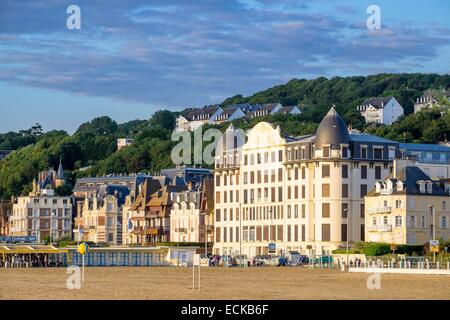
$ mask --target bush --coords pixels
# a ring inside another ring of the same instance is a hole
[[[365,244],[364,249],[364,254],[367,256],[380,256],[385,255],[391,253],[390,244],[380,243],[375,243],[369,242]]]
[[[347,254],[347,250],[345,249],[339,249],[332,251],[332,254]],[[348,252],[348,254],[360,254],[363,253],[358,250],[353,249],[349,249]]]

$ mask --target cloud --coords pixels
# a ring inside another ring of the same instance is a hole
[[[5,0],[0,5],[0,81],[40,88],[49,88],[80,95],[110,97],[168,107],[181,107],[221,102],[217,98],[241,93],[247,94],[296,77],[309,77],[357,73],[392,71],[392,63],[401,71],[416,70],[439,53],[440,49],[450,44],[450,34],[444,26],[435,24],[429,28],[398,24],[392,24],[379,31],[371,32],[365,26],[365,21],[353,21],[346,18],[314,11],[305,2],[286,0],[274,2],[266,0],[190,1],[161,0],[153,1],[81,1],[82,29],[69,31],[65,26],[67,3],[59,1],[15,1]],[[338,9],[350,14],[356,9],[349,6]]]

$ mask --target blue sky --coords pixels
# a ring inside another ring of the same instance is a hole
[[[309,78],[372,74],[382,72],[434,72],[442,74],[450,72],[450,2],[446,0],[408,1],[403,0],[359,1],[318,0],[314,1],[290,0],[228,0],[224,1],[140,0],[79,1],[43,0],[28,1],[2,0],[0,6],[0,132],[27,128],[38,121],[46,130],[63,129],[72,132],[83,122],[101,115],[108,115],[120,122],[140,118],[148,118],[158,109],[180,110],[184,108],[222,102],[225,98],[238,94],[248,95],[294,78]],[[67,30],[66,25],[66,9],[71,3],[81,7],[81,30]],[[369,31],[366,26],[367,6],[377,4],[381,10],[381,30]]]

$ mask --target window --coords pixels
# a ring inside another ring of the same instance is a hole
[[[348,198],[348,184],[342,184],[342,198]]]
[[[341,224],[341,241],[347,241],[347,224]]]
[[[342,148],[342,158],[347,158],[348,156],[348,147],[344,146]]]
[[[330,196],[330,184],[322,184],[322,197],[327,198],[331,197]]]
[[[279,150],[278,155],[279,162],[282,162],[283,160],[283,151],[281,150]]]
[[[330,224],[322,224],[322,241],[330,241]]]
[[[374,215],[374,217],[372,217],[372,225],[375,225],[373,226],[377,225],[377,219]]]
[[[330,204],[328,203],[322,203],[322,218],[329,218],[330,216]]]
[[[326,178],[330,177],[330,165],[322,165],[322,178]]]
[[[367,179],[367,167],[366,165],[362,165],[361,168],[361,179]]]
[[[396,216],[395,219],[395,227],[401,227],[402,225],[402,216]]]
[[[348,203],[342,203],[341,208],[341,217],[343,218],[347,218],[348,214]]]
[[[381,180],[381,166],[375,166],[375,179],[379,180],[380,178]]]
[[[304,165],[301,169],[301,179],[305,179],[306,175],[306,168]]]
[[[367,185],[365,184],[361,184],[360,189],[360,197],[363,198],[367,195]]]
[[[361,218],[365,218],[365,204],[363,203],[361,204],[360,205],[360,216]]]
[[[388,225],[388,218],[389,217],[385,216],[383,218],[383,223],[384,225]]]
[[[441,228],[447,228],[447,218],[446,216],[442,216],[441,219]]]
[[[374,148],[374,158],[377,159],[382,159],[383,157],[383,149],[381,148]]]
[[[221,215],[220,209],[216,209],[216,222],[220,222],[221,220],[221,218],[220,213]]]
[[[401,200],[396,200],[395,203],[395,208],[398,208],[396,209],[401,208]]]
[[[323,157],[325,158],[329,158],[330,156],[330,147],[323,147]]]
[[[301,237],[302,241],[306,241],[306,228],[305,224],[302,224],[301,227]],[[297,229],[297,226],[296,227]]]
[[[361,241],[365,241],[365,225],[363,224],[361,224],[360,229],[361,237]]]
[[[301,187],[302,193],[302,198],[303,200],[306,196],[306,190],[305,185],[302,185],[302,189]]]
[[[416,221],[415,216],[410,216],[409,221],[409,227],[414,228],[416,225]]]
[[[366,159],[367,157],[367,147],[361,147],[361,158]]]
[[[426,228],[426,221],[425,218],[426,220],[425,216],[421,216],[421,228]]]
[[[343,164],[341,168],[342,168],[342,178],[348,178],[348,166],[347,164]]]
[[[301,208],[302,212],[302,218],[305,218],[306,216],[306,206],[307,205],[303,204],[301,206],[302,210]]]
[[[216,187],[220,187],[220,177],[218,174],[216,177]]]
[[[216,198],[216,203],[220,203],[220,192],[218,191],[216,191],[216,195],[215,200]]]
[[[278,170],[278,181],[281,182],[283,181],[283,170],[284,169],[280,168]]]

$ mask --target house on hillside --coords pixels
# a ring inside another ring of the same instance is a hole
[[[285,114],[300,114],[302,113],[299,108],[298,106],[285,106],[287,107],[282,107],[278,112],[278,113]]]
[[[272,115],[280,111],[283,107],[280,103],[270,103],[266,104],[263,104],[259,106],[261,107],[253,111],[247,113],[247,117],[251,119],[259,117],[263,117],[265,116]]]
[[[414,113],[420,112],[421,110],[426,109],[431,109],[434,107],[439,107],[440,105],[438,101],[438,97],[436,97],[440,94],[434,90],[428,90],[420,97],[416,99],[414,106]],[[442,95],[448,99],[449,99],[449,92],[444,90],[443,89]]]
[[[386,97],[379,97],[371,98],[364,100],[362,104],[357,107],[357,109],[365,119],[367,123],[379,123],[388,125],[394,122],[401,116],[404,114],[404,109],[394,97],[390,96]]]
[[[237,119],[242,118],[246,115],[245,114],[240,107],[230,106],[229,106],[224,109],[222,113],[216,117],[215,122],[217,123],[221,123],[229,121],[232,121]]]
[[[218,116],[223,113],[223,109],[218,106],[212,106],[199,109],[195,109],[187,111],[181,115],[176,119],[176,131],[193,131],[199,127],[205,124],[209,123],[213,123]]]

